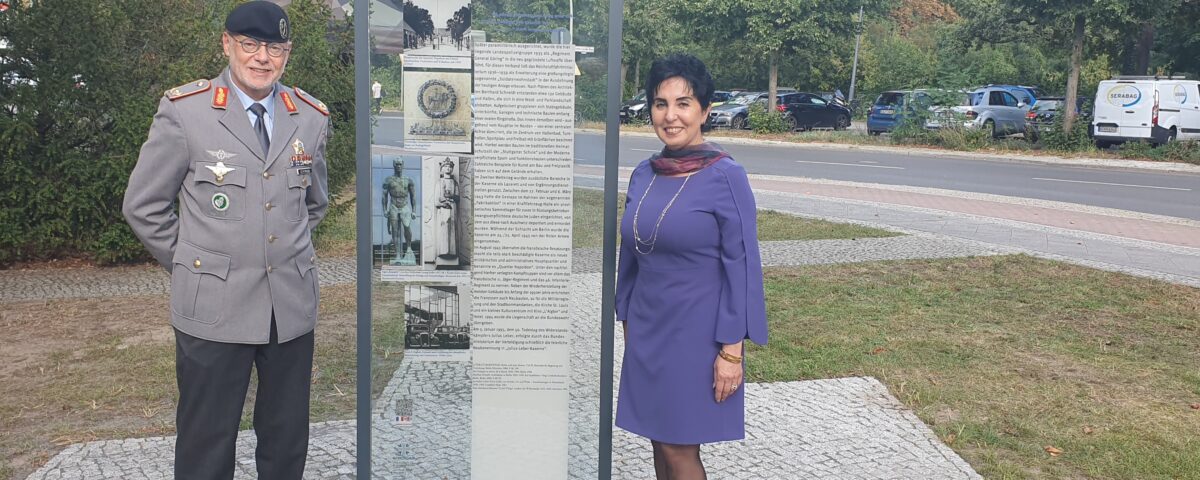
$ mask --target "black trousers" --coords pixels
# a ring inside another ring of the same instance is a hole
[[[258,382],[253,424],[257,439],[256,460],[258,478],[265,480],[300,480],[304,471],[309,435],[309,407],[311,372],[314,344],[313,332],[282,344],[279,340],[273,318],[269,343],[261,345],[224,343],[200,339],[176,330],[176,364],[179,399],[176,418],[177,432],[174,475],[179,480],[233,479],[235,464],[235,445],[252,366],[258,370]]]

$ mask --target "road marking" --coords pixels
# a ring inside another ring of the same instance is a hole
[[[1117,186],[1139,188],[1160,189],[1164,190],[1187,191],[1192,191],[1192,189],[1186,188],[1166,187],[1158,186],[1127,184],[1102,182],[1074,180],[1047,178],[1034,177],[1033,180],[1051,181],[1073,183],[1091,184],[1100,185]]]
[[[630,148],[630,150],[635,151],[645,152],[656,153],[660,153],[661,151],[662,150],[642,149],[634,148]]]
[[[891,169],[906,169],[903,167],[890,166],[876,165],[870,165],[846,163],[828,162],[809,161],[799,160],[795,162],[802,163],[818,164],[831,165],[850,166],[855,167],[874,168]]]

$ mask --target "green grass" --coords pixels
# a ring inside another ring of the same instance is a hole
[[[766,278],[771,341],[768,346],[749,348],[748,380],[765,382],[866,375],[878,378],[986,478],[1200,478],[1200,411],[1190,408],[1200,397],[1200,290],[1023,256],[1008,256],[946,260],[889,262],[769,269]],[[1043,450],[1048,445],[1065,451],[1055,458]]]
[[[760,210],[757,217],[759,240],[764,241],[833,239],[866,238],[895,236],[900,234],[892,232],[849,224],[845,224],[804,218],[780,212]],[[603,192],[599,190],[576,188],[574,192],[574,220],[573,231],[575,248],[601,247],[603,238]],[[624,194],[618,194],[618,218],[623,214],[625,198]]]

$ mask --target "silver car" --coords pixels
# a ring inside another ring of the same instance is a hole
[[[767,93],[763,92],[741,92],[722,105],[713,108],[710,114],[710,125],[714,127],[741,129],[749,128],[748,119],[749,105],[758,102],[765,106]]]
[[[1002,88],[994,87],[983,87],[967,93],[962,105],[949,107],[948,111],[935,112],[934,117],[926,124],[926,128],[939,128],[952,122],[962,122],[962,126],[968,128],[980,128],[990,131],[995,138],[1018,133],[1024,133],[1026,125],[1026,115],[1030,106],[1016,98],[1013,94]]]

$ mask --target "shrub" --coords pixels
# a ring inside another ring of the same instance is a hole
[[[1093,149],[1093,141],[1089,134],[1091,121],[1089,117],[1081,115],[1077,117],[1071,131],[1064,131],[1064,115],[1057,115],[1050,129],[1040,133],[1039,140],[1046,149],[1071,152],[1086,151]]]
[[[749,108],[748,120],[751,128],[754,132],[759,134],[768,133],[780,133],[790,131],[783,114],[777,111],[772,111],[768,112],[764,106],[758,103],[754,103]]]

